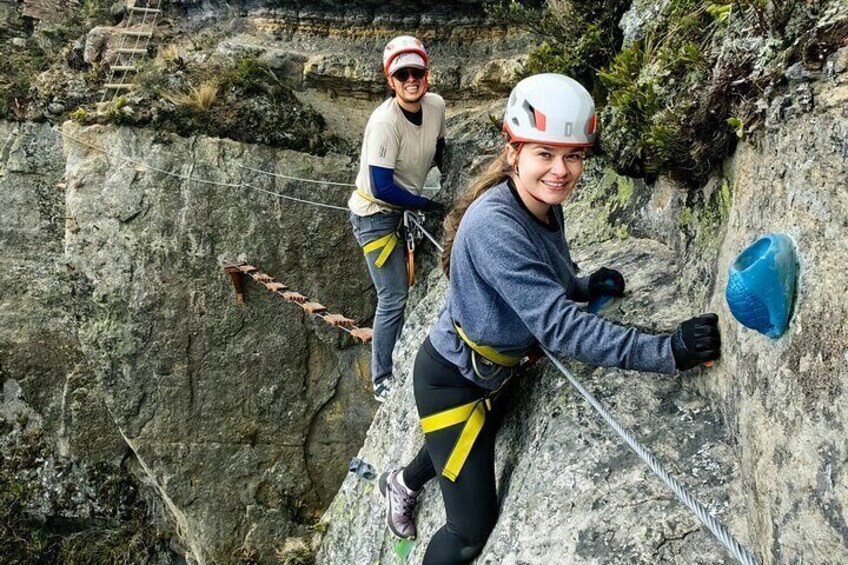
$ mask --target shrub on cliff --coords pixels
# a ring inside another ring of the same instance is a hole
[[[667,174],[694,184],[701,184],[717,163],[732,151],[737,140],[756,130],[763,117],[758,99],[774,88],[785,86],[784,72],[791,63],[801,63],[806,68],[822,69],[826,54],[835,49],[848,29],[848,17],[840,0],[769,2],[758,0],[671,0],[661,4],[661,13],[637,16],[640,28],[630,42],[624,45],[617,26],[631,2],[607,1],[589,4],[573,0],[547,0],[542,11],[514,1],[498,4],[491,13],[508,24],[518,25],[537,34],[544,42],[530,53],[525,73],[560,72],[574,76],[593,90],[599,112],[602,149],[618,173],[636,178]],[[630,10],[656,9],[656,4],[645,3]]]
[[[340,139],[325,132],[324,118],[311,107],[300,102],[289,87],[282,83],[266,64],[252,57],[233,60],[226,58],[190,64],[170,50],[165,50],[162,56],[149,63],[136,78],[137,89],[98,112],[88,110],[71,114],[72,118],[84,123],[109,123],[152,127],[186,136],[199,134],[273,146],[322,155],[330,151],[352,153],[353,149]]]

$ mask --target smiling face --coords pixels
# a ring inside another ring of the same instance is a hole
[[[507,145],[507,159],[513,166],[513,177],[517,189],[523,201],[530,211],[542,221],[546,221],[548,209],[552,205],[559,205],[571,194],[583,171],[584,148],[574,147],[551,146],[535,143],[525,143],[517,149],[511,145]]]
[[[390,88],[395,92],[399,104],[406,109],[410,111],[416,111],[420,108],[419,101],[426,91],[427,71],[423,69],[413,68],[401,68],[394,73],[388,80]]]

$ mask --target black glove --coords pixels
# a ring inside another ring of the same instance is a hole
[[[681,323],[672,335],[672,350],[677,368],[682,371],[688,370],[705,362],[717,359],[720,355],[720,335],[718,327],[718,316],[712,312],[688,320]]]
[[[448,212],[448,210],[444,204],[438,202],[432,201],[432,205],[429,209],[424,212],[429,217],[437,219],[439,222],[445,217]]]
[[[588,289],[590,301],[605,295],[610,296],[623,297],[625,288],[625,282],[621,273],[615,270],[606,268],[601,268],[590,275]]]

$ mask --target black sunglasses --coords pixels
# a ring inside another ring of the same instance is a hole
[[[412,68],[402,68],[395,72],[392,77],[404,83],[409,78],[410,74],[414,79],[419,80],[423,79],[426,72],[424,69]]]

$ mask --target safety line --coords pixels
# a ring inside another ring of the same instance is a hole
[[[259,173],[284,179],[302,182],[328,185],[346,187],[354,187],[357,185],[350,183],[346,183],[316,179],[308,179],[285,175],[251,167],[240,164],[239,163],[237,166],[244,169]]]
[[[232,188],[248,188],[286,200],[339,211],[350,212],[349,208],[324,203],[295,197],[264,189],[249,183],[229,183],[194,177],[159,168],[148,164],[142,161],[113,152],[95,144],[72,135],[53,127],[52,129],[61,135],[73,140],[82,145],[89,147],[109,156],[149,170],[187,181]],[[301,180],[311,182],[325,182],[323,181],[312,181],[308,179],[300,179],[296,177],[283,177],[295,180]],[[241,165],[237,166],[256,171],[262,171]]]
[[[52,129],[61,135],[75,141],[80,144],[96,150],[106,155],[132,164],[153,171],[186,181],[225,187],[232,188],[249,188],[285,199],[314,206],[343,211],[350,211],[345,207],[341,207],[294,197],[266,190],[248,183],[229,183],[194,177],[159,168],[148,164],[142,161],[116,153],[90,142],[62,131],[54,126]]]
[[[645,447],[641,445],[630,430],[623,427],[612,415],[573,375],[551,351],[544,346],[540,346],[545,354],[566,377],[574,388],[588,401],[601,417],[630,447],[648,466],[674,493],[681,502],[695,514],[698,518],[710,531],[736,558],[739,562],[745,565],[758,565],[758,561],[727,529],[719,520],[715,518],[705,506],[686,490],[685,486],[667,472],[660,461]]]
[[[623,427],[608,410],[605,406],[598,401],[545,346],[540,344],[543,351],[559,370],[564,374],[571,384],[590,404],[597,411],[601,417],[631,448],[648,466],[696,516],[725,547],[744,565],[758,565],[758,561],[727,529],[724,525],[710,513],[708,509],[686,490],[685,486],[667,472],[661,463],[647,448],[640,444],[631,431]],[[412,220],[441,252],[445,252],[443,248],[421,225],[412,213]]]
[[[294,197],[267,190],[248,183],[243,183],[240,186],[249,188],[284,199],[320,207],[341,211],[350,212],[349,208],[326,204],[322,203]]]
[[[407,220],[412,222],[434,245],[440,252],[444,251],[443,247],[439,243],[424,227],[420,221],[416,214],[408,210],[404,210],[404,215],[407,219]]]
[[[606,408],[584,387],[546,347],[540,346],[545,353],[581,395],[592,405],[602,418],[631,448],[649,467],[699,519],[728,550],[744,565],[758,565],[756,558],[710,513],[708,509],[686,490],[682,483],[667,473],[657,458],[646,448],[638,442],[632,432],[622,427]],[[192,177],[157,168],[131,158],[113,153],[101,147],[73,136],[53,127],[57,133],[116,158],[168,175],[181,179],[220,186],[240,188],[246,187],[288,200],[348,212],[347,208],[301,199],[266,190],[247,183],[227,183]],[[238,165],[249,170],[296,181],[346,186],[356,185],[287,176]],[[423,226],[414,213],[409,215],[412,221],[441,253],[444,249],[438,242]],[[319,312],[312,315],[325,319]],[[349,333],[353,333],[342,326],[337,326]]]
[[[238,188],[242,186],[241,184],[216,181],[188,176],[152,166],[144,162],[123,155],[117,154],[95,144],[62,131],[54,126],[52,129],[61,135],[98,151],[108,156],[134,164],[156,172],[184,180],[224,187]]]
[[[317,179],[312,179],[296,177],[273,172],[244,165],[238,164],[239,167],[255,172],[287,180],[302,182],[335,186],[355,188],[357,186],[353,183],[347,183]],[[441,186],[424,186],[421,190],[440,190]]]

